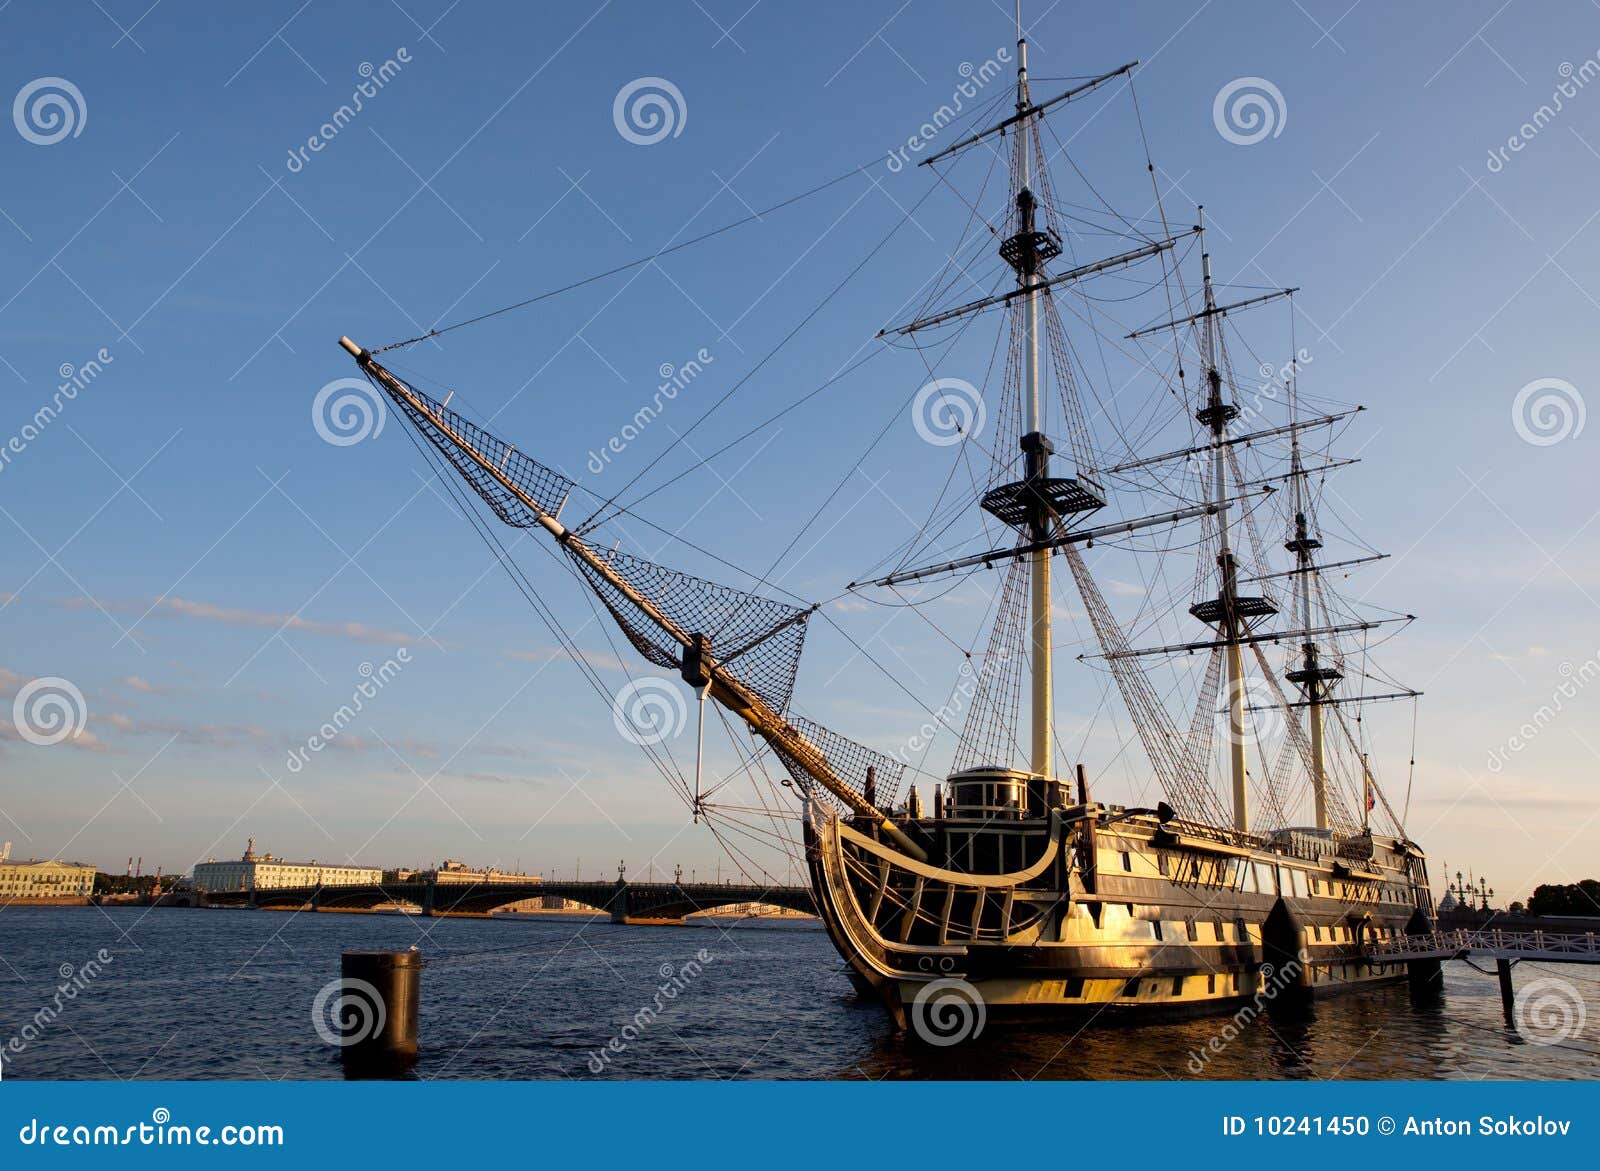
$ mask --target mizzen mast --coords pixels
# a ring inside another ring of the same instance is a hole
[[[1323,719],[1323,702],[1334,684],[1344,676],[1336,667],[1320,665],[1317,641],[1309,633],[1302,645],[1302,666],[1288,672],[1285,678],[1303,688],[1306,703],[1310,753],[1309,764],[1317,829],[1330,829]],[[1312,534],[1307,515],[1309,506],[1305,492],[1305,476],[1298,431],[1293,431],[1291,441],[1290,472],[1294,513],[1294,535],[1284,546],[1297,559],[1292,574],[1298,579],[1302,627],[1309,632],[1313,630],[1313,580],[1316,569],[1311,556],[1323,544]],[[1297,381],[1291,365],[1289,393],[1292,420],[1297,415]]]

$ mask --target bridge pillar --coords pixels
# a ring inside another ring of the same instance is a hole
[[[624,924],[628,921],[629,900],[627,883],[619,877],[613,891],[610,902],[609,909],[613,924]]]
[[[1512,960],[1505,958],[1498,958],[1496,964],[1503,1012],[1506,1023],[1509,1027],[1515,1028],[1515,996],[1511,970]]]
[[[1414,1002],[1424,1002],[1435,999],[1443,992],[1443,972],[1441,959],[1433,958],[1410,960],[1407,965],[1410,994]],[[1419,908],[1413,912],[1405,930],[1407,935],[1431,934],[1434,930],[1434,922]]]
[[[430,882],[424,885],[422,900],[422,914],[426,917],[433,917],[435,912],[435,895],[436,887],[434,883]]]
[[[309,902],[310,908],[314,912],[320,911],[321,907],[322,885],[320,882],[313,888]]]

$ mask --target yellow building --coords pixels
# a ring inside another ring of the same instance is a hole
[[[238,861],[219,861],[214,859],[194,865],[193,884],[197,889],[213,892],[322,886],[377,885],[382,881],[381,869],[347,866],[321,865],[314,860],[308,863],[292,863],[271,854],[256,855],[252,837],[244,854]]]
[[[463,862],[447,859],[436,869],[417,872],[417,878],[439,884],[496,885],[525,884],[542,882],[542,876],[504,872],[493,868],[482,870],[471,869]]]
[[[93,893],[96,871],[95,866],[56,860],[36,861],[9,861],[10,844],[0,850],[0,904],[22,901],[86,900]]]

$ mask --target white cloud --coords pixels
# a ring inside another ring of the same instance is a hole
[[[111,611],[142,613],[149,611],[171,617],[180,617],[229,625],[302,632],[366,643],[406,645],[416,642],[419,636],[386,630],[358,621],[331,622],[308,619],[299,615],[246,610],[176,597],[164,597],[145,602],[98,601],[82,598],[69,599],[63,604],[74,609],[95,606]]]

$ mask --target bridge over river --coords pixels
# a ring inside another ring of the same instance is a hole
[[[231,891],[206,891],[201,896],[205,905],[341,911],[369,910],[398,904],[415,906],[425,915],[485,915],[521,902],[556,897],[596,909],[618,923],[681,923],[686,916],[734,906],[760,904],[812,914],[817,912],[810,887],[719,883],[580,881],[475,882],[468,880],[437,882],[430,878],[355,885],[328,885]]]

